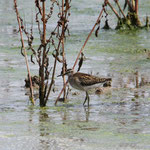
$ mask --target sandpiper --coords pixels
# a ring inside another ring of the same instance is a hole
[[[94,76],[89,74],[78,72],[75,73],[73,69],[69,69],[62,75],[66,75],[68,76],[68,80],[71,86],[76,89],[83,91],[87,92],[86,93],[86,95],[85,100],[83,104],[84,106],[86,102],[88,99],[88,106],[89,108],[89,103],[90,99],[89,96],[88,91],[94,88],[94,86],[98,84],[100,87],[99,83],[100,84],[102,85],[108,81],[110,81],[113,79],[109,78],[102,78]],[[60,75],[58,76],[63,76],[61,75]]]

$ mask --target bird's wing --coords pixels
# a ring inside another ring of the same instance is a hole
[[[79,74],[73,74],[77,77],[78,75],[78,79],[81,85],[84,86],[88,86],[93,85],[99,83],[104,83],[106,81],[105,78],[101,78],[87,74],[81,73],[77,73]]]

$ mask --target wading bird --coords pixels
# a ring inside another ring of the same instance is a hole
[[[89,96],[88,91],[92,89],[96,86],[98,86],[102,85],[107,82],[113,80],[110,78],[102,78],[94,76],[89,74],[78,72],[74,72],[74,70],[72,69],[68,69],[64,74],[58,75],[60,76],[67,75],[68,77],[69,84],[74,88],[82,91],[85,91],[86,93],[86,94],[85,100],[83,104],[84,106],[87,100],[88,101],[87,104],[88,102],[88,106],[89,108],[89,103],[90,99]]]

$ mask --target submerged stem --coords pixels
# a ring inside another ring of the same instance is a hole
[[[62,0],[62,40],[61,38],[62,42],[62,51],[63,65],[63,75],[65,72],[65,58],[64,45],[64,38],[65,34],[64,33],[65,26],[65,22],[64,18],[65,20],[64,15],[64,0]],[[64,90],[64,94],[63,98],[64,96],[64,100],[65,102],[66,94],[66,89],[65,85],[66,79],[65,81],[65,76],[63,76],[63,82]]]
[[[45,1],[42,1],[42,9],[43,13],[42,14],[43,28],[43,36],[42,41],[43,49],[42,64],[40,67],[39,73],[40,79],[40,85],[39,92],[40,96],[39,94],[40,102],[40,106],[45,106],[44,98],[45,100],[44,92],[45,94],[44,88],[45,90],[44,81],[45,80],[44,71],[45,70],[44,67],[45,60],[46,54],[46,26],[45,11]]]

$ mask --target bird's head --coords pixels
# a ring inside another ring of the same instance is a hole
[[[65,73],[63,74],[58,75],[57,77],[66,75],[69,76],[73,74],[74,72],[74,70],[72,69],[67,69]]]

